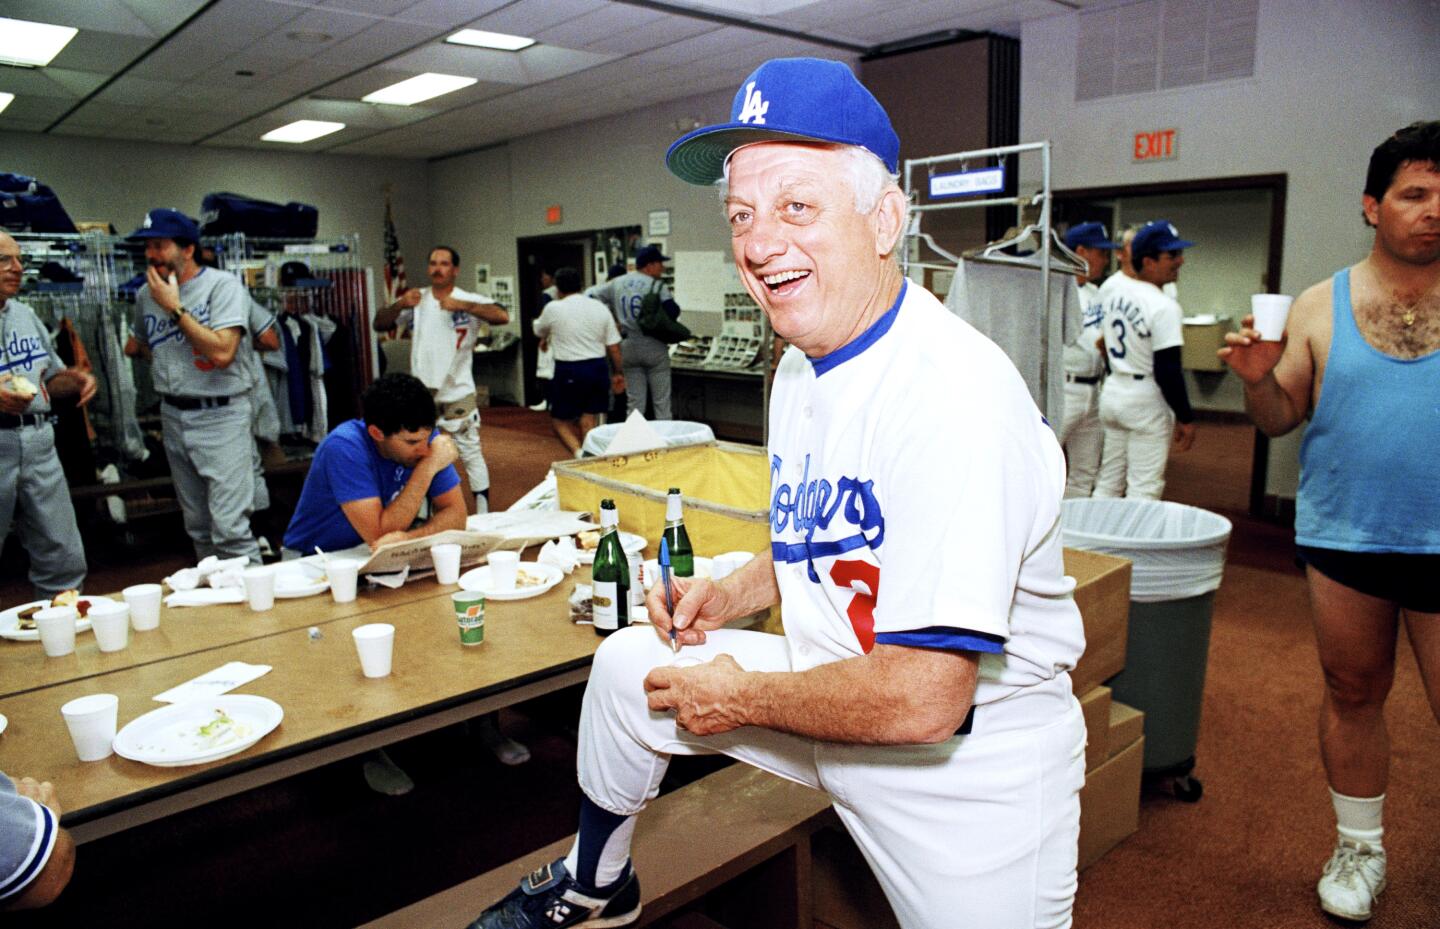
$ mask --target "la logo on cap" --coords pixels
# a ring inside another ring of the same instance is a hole
[[[760,91],[755,86],[756,82],[752,81],[746,85],[746,96],[741,112],[737,118],[738,122],[760,125],[765,124],[765,117],[770,104],[762,98]]]
[[[147,213],[143,222],[142,227],[148,229],[152,227],[153,223],[153,219],[151,214]]]

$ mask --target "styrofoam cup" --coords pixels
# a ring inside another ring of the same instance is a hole
[[[34,617],[45,654],[51,657],[60,657],[72,653],[75,648],[77,610],[69,605],[59,607],[49,607],[39,610]]]
[[[334,603],[347,603],[355,600],[357,591],[358,571],[362,563],[356,560],[330,557],[325,561],[325,568]]]
[[[492,589],[498,592],[506,592],[515,590],[519,559],[519,553],[514,551],[493,551],[488,556]]]
[[[80,761],[85,762],[102,760],[112,754],[112,743],[117,732],[118,698],[115,694],[92,694],[72,700],[62,705],[61,711]]]
[[[461,548],[460,544],[442,543],[430,546],[430,552],[435,569],[437,582],[446,585],[452,585],[458,581],[460,565]]]
[[[123,588],[122,595],[129,606],[132,628],[137,631],[152,630],[159,627],[162,588],[160,584],[148,583]]]
[[[274,566],[256,566],[244,569],[241,573],[249,607],[253,611],[260,612],[270,610],[274,605],[276,572]]]
[[[94,603],[87,612],[100,652],[114,652],[122,650],[128,645],[130,626],[130,606],[122,601],[110,603]]]
[[[1254,294],[1251,298],[1255,329],[1259,331],[1261,340],[1266,341],[1279,341],[1283,335],[1290,308],[1294,298],[1290,296],[1277,294]]]
[[[373,623],[360,626],[352,632],[364,675],[371,678],[386,677],[391,672],[395,627],[387,623]]]

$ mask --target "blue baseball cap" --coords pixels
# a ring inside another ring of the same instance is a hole
[[[668,169],[687,183],[710,185],[724,176],[724,165],[731,153],[741,146],[764,141],[813,141],[860,146],[878,157],[892,174],[898,173],[899,140],[883,107],[843,62],[810,58],[787,58],[768,61],[748,76],[733,99],[730,121],[692,131],[673,143],[665,156]]]
[[[1121,247],[1116,243],[1109,240],[1107,230],[1103,223],[1097,222],[1084,222],[1071,227],[1064,235],[1063,242],[1069,248],[1073,249],[1079,246],[1113,250]]]
[[[128,237],[129,240],[140,240],[157,238],[182,239],[197,241],[200,237],[199,225],[194,220],[177,210],[166,208],[157,208],[149,211],[139,228]]]
[[[637,251],[635,258],[635,265],[637,269],[642,268],[656,261],[667,262],[672,259],[664,255],[657,246],[651,245],[646,245]]]
[[[1162,219],[1149,222],[1136,232],[1131,244],[1132,261],[1134,256],[1150,255],[1192,247],[1196,243],[1181,239],[1175,226],[1167,220]]]

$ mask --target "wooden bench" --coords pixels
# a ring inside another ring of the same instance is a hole
[[[836,821],[827,796],[739,762],[652,802],[639,817],[632,847],[632,859],[640,879],[644,909],[636,927],[651,926],[671,915],[678,921],[663,925],[758,929],[811,929],[810,835],[817,830]],[[568,853],[573,839],[568,837],[454,887],[368,923],[363,929],[407,929],[414,926],[464,927],[483,909],[510,892],[525,874]],[[677,912],[725,886],[706,902],[706,915]]]

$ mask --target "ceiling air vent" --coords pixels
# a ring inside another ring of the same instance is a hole
[[[1253,76],[1256,46],[1258,0],[1144,0],[1140,2],[1079,13],[1075,100],[1082,101],[1149,92]]]

